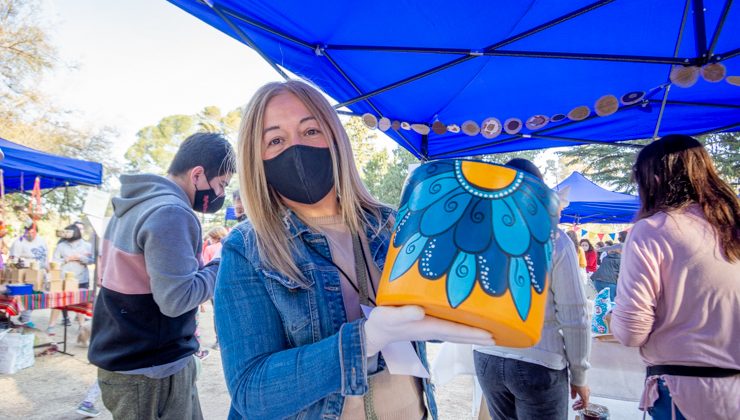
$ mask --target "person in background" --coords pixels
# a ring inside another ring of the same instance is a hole
[[[627,237],[627,231],[621,231],[618,235],[619,243],[608,246],[601,249],[605,254],[597,270],[592,274],[590,278],[597,293],[605,288],[609,289],[610,300],[614,301],[617,291],[617,285],[620,269],[622,253],[622,247]]]
[[[12,262],[19,263],[25,267],[29,267],[32,261],[36,261],[42,271],[48,269],[48,247],[44,238],[38,235],[39,231],[37,226],[29,219],[25,224],[23,234],[12,243],[9,252],[9,257]],[[21,311],[20,318],[20,322],[30,328],[36,327],[31,320],[31,310]]]
[[[333,108],[321,93],[304,82],[292,80],[268,84],[259,89],[246,107],[240,129],[237,160],[241,194],[248,219],[236,226],[224,242],[215,295],[217,326],[226,381],[231,397],[230,419],[327,418],[436,419],[436,405],[429,382],[410,375],[390,375],[380,350],[393,341],[417,341],[415,348],[423,363],[426,359],[423,340],[432,339],[484,344],[494,344],[489,332],[428,316],[417,306],[377,307],[365,319],[361,305],[372,306],[388,249],[394,220],[393,211],[373,198],[362,183],[353,158],[349,138]]]
[[[214,213],[222,207],[226,189],[233,172],[233,148],[222,135],[213,133],[196,133],[184,140],[176,152],[165,177],[151,174],[121,175],[121,195],[112,199],[114,214],[106,229],[101,260],[101,283],[95,307],[88,358],[98,368],[98,378],[104,403],[115,419],[136,418],[202,419],[196,383],[199,360],[192,355],[200,348],[195,337],[195,315],[200,304],[211,298],[219,265],[219,258],[205,265],[201,263],[201,227],[197,213]]]
[[[237,190],[232,193],[232,198],[234,206],[235,214],[238,222],[241,222],[245,220],[247,216],[246,216],[243,204],[241,199],[240,192]]]
[[[601,241],[600,241],[596,243],[595,248],[595,249],[597,253],[597,257],[598,261],[597,262],[597,266],[600,264],[605,253],[600,249],[606,246],[605,242]]]
[[[534,347],[521,349],[492,346],[484,347],[474,346],[474,358],[476,374],[483,390],[489,412],[494,419],[566,419],[568,411],[568,392],[573,398],[580,397],[572,406],[576,411],[588,405],[590,390],[587,384],[586,372],[590,367],[589,361],[591,342],[588,303],[579,275],[576,253],[571,239],[562,230],[557,229],[552,260],[553,262],[546,306],[544,325],[540,341]],[[529,173],[542,180],[542,174],[536,166],[528,160],[516,158],[505,164]]]
[[[710,156],[700,142],[686,135],[668,135],[645,146],[640,152],[633,167],[633,178],[637,184],[641,203],[637,219],[624,246],[616,299],[610,326],[616,338],[624,345],[638,347],[647,368],[645,388],[640,405],[655,419],[740,419],[740,344],[738,340],[740,329],[740,202],[731,187],[720,178]]]
[[[580,279],[585,283],[587,282],[588,278],[586,270],[587,262],[584,250],[580,247],[576,232],[569,229],[566,234],[573,244],[577,255],[578,260],[579,274]]]
[[[226,229],[220,225],[209,230],[207,234],[207,240],[208,244],[205,248],[203,252],[203,262],[207,263],[216,258],[220,258],[222,246],[221,241],[228,233]]]
[[[586,272],[589,277],[597,270],[598,266],[598,257],[596,252],[590,241],[586,238],[582,238],[580,241],[580,247],[584,252],[586,260]]]
[[[52,257],[52,261],[60,264],[60,269],[62,273],[68,272],[73,273],[81,290],[89,288],[89,276],[88,265],[92,263],[92,250],[90,244],[82,238],[81,230],[77,224],[71,224],[64,229],[68,236],[60,238],[56,248]],[[60,313],[63,312],[63,323],[69,327],[70,323],[66,309],[62,311],[52,309],[51,313],[49,323],[46,333],[53,336],[55,333],[54,327]],[[79,326],[81,326],[85,318],[84,314],[78,314],[77,319]]]

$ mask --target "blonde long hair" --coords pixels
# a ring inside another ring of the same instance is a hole
[[[258,90],[246,107],[239,131],[237,150],[237,168],[240,185],[240,195],[247,215],[255,231],[260,258],[265,265],[291,278],[305,287],[306,283],[304,277],[293,260],[291,251],[295,245],[283,221],[288,210],[273,188],[267,184],[262,157],[263,120],[266,107],[272,98],[282,93],[289,93],[296,96],[316,119],[322,132],[326,133],[332,160],[335,189],[341,210],[341,216],[351,232],[362,232],[370,224],[365,212],[372,214],[379,223],[373,227],[376,234],[381,231],[381,209],[385,206],[370,195],[362,181],[355,165],[349,138],[335,111],[319,91],[302,81],[291,81],[267,83]]]

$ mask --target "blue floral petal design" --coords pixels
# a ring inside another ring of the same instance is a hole
[[[453,234],[454,230],[451,229],[441,235],[430,239],[425,246],[422,252],[419,267],[420,274],[424,277],[431,280],[435,280],[444,276],[448,273],[453,262],[458,253],[458,250],[453,241]]]
[[[496,200],[491,200],[493,226],[494,236],[500,248],[505,252],[514,256],[522,256],[527,250],[530,244],[531,236],[526,222],[515,203],[510,196],[505,198]]]
[[[508,273],[509,259],[507,255],[502,252],[495,241],[491,241],[489,247],[482,253],[477,256],[478,262],[477,266],[478,272],[478,280],[483,290],[488,294],[492,296],[502,296],[508,289]]]
[[[549,269],[547,265],[546,244],[533,242],[526,256],[524,257],[526,262],[533,268],[530,279],[531,285],[534,289],[536,293],[541,294],[543,293],[546,281],[546,276]]]
[[[417,233],[408,240],[398,254],[392,268],[389,281],[393,281],[402,275],[412,267],[421,253],[428,239],[428,238]]]
[[[476,274],[476,267],[475,256],[464,252],[460,252],[454,262],[447,278],[447,294],[450,306],[454,309],[467,299],[472,291],[475,284]]]
[[[401,218],[397,218],[395,235],[393,239],[393,246],[397,248],[403,244],[414,234],[419,232],[419,223],[424,212],[415,212],[407,211]]]
[[[492,239],[491,211],[491,207],[486,200],[476,198],[471,201],[462,217],[454,228],[455,232],[455,244],[461,251],[474,254],[484,251],[489,245]]]
[[[421,219],[420,228],[420,233],[425,236],[435,236],[447,230],[458,222],[472,198],[472,197],[461,189],[456,192],[450,194],[443,199],[436,202],[426,209]]]
[[[415,211],[423,210],[444,197],[449,193],[460,188],[459,184],[455,178],[454,173],[443,173],[423,181],[414,187],[408,201],[410,210]]]
[[[541,243],[547,241],[551,233],[548,222],[550,218],[548,211],[544,203],[540,201],[530,188],[523,186],[518,193],[512,196],[525,220],[526,224],[535,240]]]
[[[531,306],[531,280],[530,268],[525,259],[520,257],[510,259],[509,266],[509,288],[518,314],[522,320],[526,320],[528,316]]]

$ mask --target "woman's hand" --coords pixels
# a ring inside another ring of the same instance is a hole
[[[436,340],[467,344],[490,345],[496,345],[490,333],[481,329],[437,318],[426,316],[424,310],[418,306],[409,305],[398,307],[377,307],[373,309],[364,325],[366,350],[366,356],[371,356],[377,353],[389,343],[401,341],[423,341]]]

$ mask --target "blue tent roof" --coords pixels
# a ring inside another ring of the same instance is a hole
[[[4,154],[4,158],[0,163],[0,167],[3,171],[4,186],[6,193],[20,192],[22,188],[26,192],[32,190],[36,176],[41,177],[41,189],[63,186],[68,182],[70,186],[79,185],[102,185],[102,165],[98,163],[58,156],[38,151],[0,138],[0,149]]]
[[[609,191],[597,185],[578,172],[573,172],[570,176],[556,186],[556,191],[570,186],[569,200],[570,204],[562,211],[560,222],[581,224],[588,223],[629,223],[633,221],[636,213],[640,207],[640,201],[638,197],[628,194]]]
[[[538,128],[524,128],[516,134],[503,133],[492,139],[459,133],[421,135],[411,130],[386,131],[392,138],[421,158],[444,158],[582,144],[652,138],[660,120],[658,135],[677,132],[694,135],[740,129],[740,86],[740,80],[740,3],[721,0],[599,0],[543,1],[475,0],[407,2],[384,0],[362,3],[331,0],[320,2],[275,2],[236,0],[168,0],[184,10],[256,50],[279,71],[283,68],[311,81],[355,114],[370,113],[403,122],[431,125],[436,121],[460,126],[468,120],[481,124],[489,116],[502,122],[515,117],[525,122],[532,117],[566,115],[579,106],[588,106],[591,115],[583,120],[565,118]],[[720,61],[732,77],[712,84],[701,78],[690,88],[680,88],[669,83],[671,67],[680,64],[699,66]],[[596,100],[608,94],[620,98],[631,92],[637,92],[615,113],[601,118],[594,113]]]

